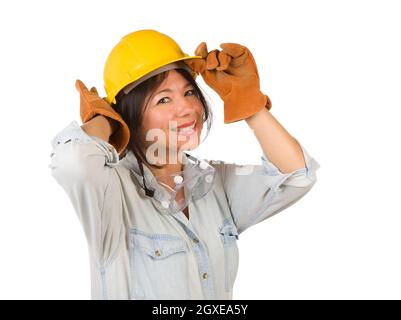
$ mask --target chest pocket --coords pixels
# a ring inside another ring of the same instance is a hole
[[[133,228],[130,232],[129,250],[130,252],[130,259],[131,279],[132,287],[131,291],[133,299],[187,299],[189,294],[187,284],[188,280],[187,261],[187,251],[185,243],[182,239],[176,236],[164,234],[150,234]]]
[[[238,247],[236,241],[238,238],[238,232],[236,227],[230,221],[226,221],[219,229],[220,236],[223,243],[224,249],[225,276],[225,288],[226,292],[232,291],[235,279],[237,274],[238,268],[239,256]]]

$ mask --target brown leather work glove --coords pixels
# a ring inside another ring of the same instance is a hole
[[[119,125],[109,138],[109,143],[113,145],[119,154],[123,152],[128,144],[130,137],[130,131],[128,125],[124,121],[120,115],[112,108],[110,104],[99,96],[97,91],[95,87],[91,87],[90,92],[85,85],[80,80],[76,80],[76,84],[75,85],[80,95],[80,114],[82,122],[85,123],[87,122],[99,114],[111,119],[117,121]]]
[[[216,91],[224,102],[224,123],[230,123],[245,119],[253,115],[265,107],[269,110],[272,105],[268,96],[263,94],[260,90],[260,86],[259,77],[255,61],[250,51],[245,47],[241,45],[233,43],[225,43],[221,44],[222,51],[216,50],[208,52],[206,43],[202,42],[196,49],[195,54],[202,57],[203,59],[186,60],[185,62],[192,70],[201,75],[205,82],[215,91]]]

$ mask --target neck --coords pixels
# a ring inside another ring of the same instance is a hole
[[[169,159],[166,160],[168,161],[161,161],[156,163],[156,165],[163,165],[163,168],[159,168],[149,167],[149,169],[156,178],[159,176],[170,176],[174,174],[183,170],[184,166],[182,162],[182,158],[179,161],[178,155],[170,164]],[[169,179],[165,180],[167,179],[164,178],[162,182],[171,184],[170,183]],[[182,157],[185,157],[185,153],[182,153]],[[173,175],[170,180],[173,181]]]

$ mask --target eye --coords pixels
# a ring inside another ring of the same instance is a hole
[[[197,94],[196,90],[192,89],[190,90],[188,90],[185,92],[185,96],[196,96],[197,98]],[[157,104],[165,104],[169,102],[170,100],[170,98],[168,97],[164,97],[159,100],[158,100]]]
[[[187,96],[187,95],[191,96],[195,95],[196,97],[196,91],[193,89],[186,91],[185,95]]]
[[[164,104],[168,102],[167,100],[170,99],[168,97],[164,97],[160,99],[157,103],[158,104]]]

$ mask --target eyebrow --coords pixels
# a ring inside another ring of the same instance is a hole
[[[155,96],[163,92],[173,92],[173,90],[169,88],[165,88],[167,89],[164,89],[155,93],[153,96]],[[190,86],[194,86],[191,83],[187,82],[188,83],[181,88],[184,89]]]

